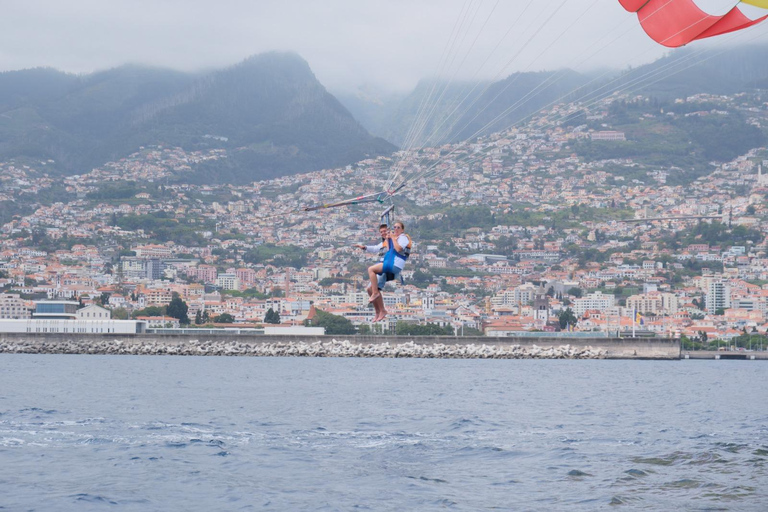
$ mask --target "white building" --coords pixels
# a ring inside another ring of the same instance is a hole
[[[615,305],[615,296],[608,294],[603,294],[600,290],[582,297],[575,299],[573,309],[575,314],[580,317],[588,310],[604,311]]]
[[[180,321],[174,317],[166,316],[138,316],[137,320],[144,322],[148,328],[180,328]]]
[[[711,281],[708,286],[705,301],[705,305],[706,311],[710,314],[715,314],[718,309],[728,309],[731,305],[731,293],[730,286],[721,281]]]
[[[217,286],[224,290],[240,290],[240,281],[235,273],[222,273],[217,276],[216,282]]]
[[[145,332],[146,323],[134,320],[82,320],[60,319],[16,319],[12,320],[0,320],[0,333],[33,333],[48,334],[65,333],[98,334],[133,334]]]
[[[530,283],[526,283],[511,290],[506,290],[503,292],[492,297],[491,302],[494,306],[519,306],[533,303],[536,293],[537,287]]]
[[[627,298],[626,307],[642,314],[674,314],[678,312],[678,299],[676,295],[670,293],[650,292],[649,293],[634,295]]]
[[[20,294],[11,294],[5,293],[0,295],[0,319],[20,319],[31,318],[31,311],[27,304],[27,301],[21,299]]]
[[[591,140],[614,141],[626,141],[625,132],[611,131],[598,131],[590,134],[591,136]]]
[[[77,319],[82,320],[88,320],[97,319],[102,320],[111,319],[111,311],[98,305],[92,304],[81,309],[77,310]]]

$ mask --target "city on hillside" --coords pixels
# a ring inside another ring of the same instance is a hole
[[[46,171],[55,161],[13,160],[0,162],[0,253],[1,319],[30,319],[40,300],[70,300],[116,319],[141,318],[154,327],[231,327],[325,325],[327,333],[483,335],[487,336],[586,335],[633,335],[679,337],[692,346],[718,345],[754,348],[768,336],[768,148],[753,148],[729,158],[673,166],[661,159],[629,157],[621,152],[638,133],[657,131],[659,119],[683,124],[694,118],[726,119],[738,111],[750,126],[762,129],[768,122],[768,103],[735,96],[699,95],[678,100],[681,110],[647,108],[637,116],[631,105],[648,103],[643,97],[609,98],[585,117],[576,105],[557,105],[510,129],[471,141],[364,160],[349,166],[255,182],[245,186],[184,183],[184,176],[197,166],[228,158],[227,150],[185,151],[176,147],[146,146],[128,157],[70,177]],[[368,302],[366,268],[377,259],[354,245],[378,243],[380,215],[391,204],[415,244],[400,281],[389,284],[383,294],[388,316],[378,323]],[[395,163],[414,177],[403,190],[385,201],[305,212],[303,208],[380,191]],[[610,119],[621,101],[635,131],[633,137]]]

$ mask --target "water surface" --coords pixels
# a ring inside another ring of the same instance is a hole
[[[0,359],[0,510],[465,510],[768,510],[768,417],[767,364],[760,361],[604,361],[169,357],[1,354]]]

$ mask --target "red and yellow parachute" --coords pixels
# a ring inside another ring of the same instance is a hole
[[[620,4],[628,11],[637,13],[641,25],[645,32],[655,41],[662,45],[669,47],[679,47],[696,40],[719,35],[743,29],[761,22],[766,19],[768,15],[755,19],[750,19],[736,6],[723,15],[719,16],[709,14],[700,9],[692,0],[619,0]],[[768,9],[768,0],[741,0],[741,3]]]

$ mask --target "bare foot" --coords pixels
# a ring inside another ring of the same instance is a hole
[[[374,320],[375,322],[382,321],[387,315],[387,311],[383,311],[379,316],[378,318]]]
[[[371,303],[372,303],[382,295],[380,293],[376,293],[372,295],[371,295],[368,302]]]

